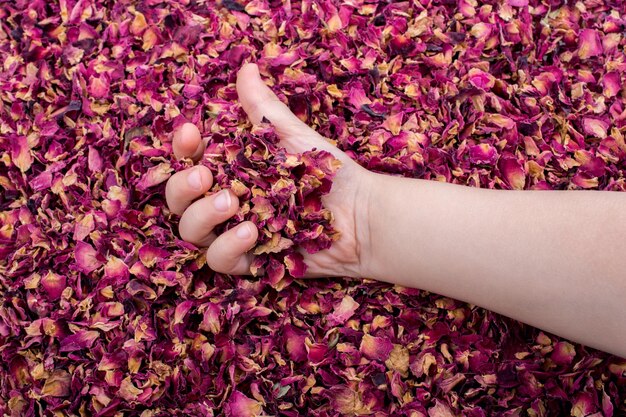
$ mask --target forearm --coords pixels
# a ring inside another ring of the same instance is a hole
[[[626,352],[626,259],[623,250],[626,233],[626,194],[610,192],[572,191],[504,191],[479,189],[428,181],[404,179],[378,175],[372,197],[374,203],[370,217],[376,219],[371,226],[372,260],[370,267],[372,277],[385,281],[424,289],[478,305],[578,342],[623,356]]]

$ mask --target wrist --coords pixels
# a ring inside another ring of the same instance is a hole
[[[383,181],[385,175],[363,170],[363,175],[360,184],[359,195],[355,202],[355,236],[357,244],[357,251],[359,260],[356,275],[364,278],[381,279],[379,272],[381,270],[380,249],[376,244],[376,236],[379,236],[385,227],[380,222],[385,218],[381,214],[381,203],[385,198],[385,191]]]
[[[414,266],[423,266],[420,261],[424,243],[423,237],[425,208],[422,202],[427,201],[424,191],[424,183],[418,180],[368,172],[366,197],[363,201],[367,202],[362,211],[364,216],[358,221],[360,225],[358,239],[360,243],[361,277],[408,286],[415,286],[421,268]]]

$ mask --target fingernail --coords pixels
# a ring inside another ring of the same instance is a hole
[[[236,232],[237,237],[245,240],[250,238],[252,234],[251,235],[250,225],[246,224],[239,227]]]
[[[223,212],[228,210],[231,204],[231,198],[230,194],[228,190],[221,190],[215,198],[214,202],[214,206],[218,211],[222,211]]]
[[[202,187],[202,180],[201,175],[198,169],[194,169],[189,174],[187,178],[187,181],[190,187],[191,188],[195,190],[200,190]]]

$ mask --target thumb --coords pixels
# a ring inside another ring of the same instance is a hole
[[[299,153],[315,148],[328,151],[340,159],[348,158],[345,154],[329,143],[320,135],[295,116],[290,110],[272,91],[262,80],[256,64],[246,64],[238,71],[236,86],[239,100],[244,110],[253,124],[259,124],[264,117],[272,124],[283,146],[290,152]]]

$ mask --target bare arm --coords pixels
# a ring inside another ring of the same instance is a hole
[[[511,191],[478,189],[429,181],[405,179],[376,175],[372,180],[369,236],[371,259],[366,268],[374,278],[407,286],[420,288],[472,303],[589,346],[626,357],[626,256],[622,250],[626,236],[626,193],[593,191]]]
[[[295,153],[314,148],[328,150],[344,163],[323,203],[332,211],[336,227],[343,235],[330,249],[313,254],[304,254],[309,276],[363,276],[427,290],[474,304],[593,347],[626,357],[626,258],[621,249],[626,238],[626,193],[583,191],[510,191],[478,189],[429,181],[406,179],[367,172],[292,114],[263,82],[255,65],[248,64],[238,73],[237,86],[240,103],[254,124],[266,117],[274,125],[284,147]],[[204,196],[212,184],[211,172],[199,166],[174,174],[168,182],[166,193],[170,210],[182,215],[179,227],[182,238],[205,248],[207,262],[214,271],[232,274],[249,274],[252,257],[249,249],[255,245],[258,233],[253,223],[245,222],[217,237],[212,228],[236,214],[240,202],[230,191]],[[198,159],[205,147],[196,126],[187,124],[174,135],[174,154]]]

